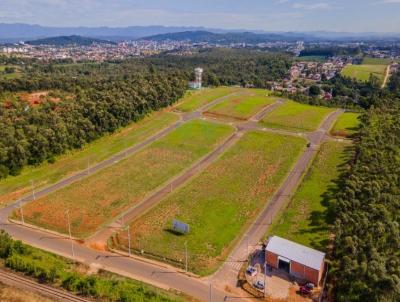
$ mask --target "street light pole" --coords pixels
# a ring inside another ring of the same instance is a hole
[[[184,246],[185,244],[185,269],[187,273],[188,271],[188,253],[187,246],[187,242],[186,240]]]
[[[66,211],[66,212],[68,224],[69,233],[69,237],[71,242],[71,247],[72,257],[75,257],[74,247],[72,238],[71,229],[70,221],[69,210]]]
[[[19,204],[21,217],[21,221],[24,226],[24,216],[23,211],[21,197],[19,200]]]
[[[266,267],[267,269],[266,265],[266,262],[264,262],[264,297],[266,297]]]
[[[129,256],[131,256],[131,238],[130,229],[130,225],[127,226],[128,234],[128,246]]]
[[[35,194],[34,181],[32,180],[29,181],[31,182],[32,194],[33,200],[36,200]]]
[[[212,284],[210,281],[209,288],[209,302],[212,302]]]

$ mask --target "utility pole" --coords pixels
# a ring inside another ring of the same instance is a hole
[[[127,226],[128,236],[128,246],[129,256],[131,256],[131,240],[130,229],[130,225]]]
[[[19,204],[21,217],[21,221],[24,226],[24,216],[23,211],[21,197],[19,200]]]
[[[87,160],[87,175],[89,175],[89,169],[90,165],[89,158]]]
[[[187,241],[185,241],[185,269],[187,273],[187,264],[188,260],[187,257]]]
[[[266,265],[266,262],[264,262],[264,299],[266,296],[266,267],[267,269]]]
[[[209,302],[212,302],[212,284],[210,281],[209,288]]]
[[[69,237],[71,242],[71,247],[72,257],[75,257],[74,247],[71,233],[71,228],[70,221],[69,210],[66,211],[66,212],[68,224],[69,233]]]
[[[30,180],[32,190],[32,194],[33,200],[36,200],[35,194],[34,181],[32,180]]]

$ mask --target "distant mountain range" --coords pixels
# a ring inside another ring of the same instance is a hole
[[[104,40],[73,35],[71,36],[64,36],[54,37],[39,39],[31,41],[26,41],[27,44],[34,45],[44,45],[65,46],[71,45],[88,46],[94,44],[92,43],[103,44],[115,44],[115,42]]]
[[[316,32],[280,32],[250,31],[241,29],[233,30],[199,27],[178,27],[156,26],[140,26],[118,27],[51,27],[45,26],[24,24],[20,23],[16,24],[12,24],[0,23],[0,42],[14,42],[32,40],[52,37],[77,35],[99,39],[116,41],[127,40],[133,40],[145,37],[167,34],[180,33],[177,37],[187,35],[187,32],[195,32],[198,37],[204,36],[205,32],[216,34],[230,34],[225,38],[234,41],[239,36],[245,34],[245,39],[255,40],[259,39],[264,40],[267,38],[271,40],[281,39],[282,40],[298,39],[305,40],[317,39],[334,40],[354,40],[361,39],[365,40],[372,39],[385,39],[400,38],[400,33],[357,33],[335,32],[326,32],[322,31]],[[224,38],[217,35],[213,37],[210,34],[207,39],[214,40]],[[262,36],[256,36],[257,33]],[[201,39],[193,37],[193,39]]]

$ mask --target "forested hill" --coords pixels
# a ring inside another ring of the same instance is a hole
[[[303,34],[292,34],[288,33],[284,34],[276,34],[272,33],[260,34],[250,32],[232,33],[214,33],[206,31],[186,31],[184,32],[172,33],[155,35],[142,38],[140,40],[164,41],[168,40],[177,41],[190,41],[195,43],[206,42],[216,44],[224,44],[239,43],[254,44],[277,41],[296,41],[301,40],[314,39],[314,37]]]
[[[65,46],[73,45],[84,46],[88,46],[94,44],[115,44],[115,42],[104,40],[85,37],[74,35],[70,36],[60,36],[34,40],[30,41],[26,41],[27,44],[34,45],[44,45]]]

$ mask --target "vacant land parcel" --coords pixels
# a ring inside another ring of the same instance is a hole
[[[261,122],[261,124],[267,127],[301,131],[312,131],[316,130],[327,114],[333,111],[333,109],[323,107],[319,107],[302,104],[288,100],[285,103],[267,115]]]
[[[106,159],[128,147],[135,145],[172,124],[178,120],[178,115],[164,111],[161,111],[153,113],[142,120],[127,127],[123,128],[119,131],[109,136],[106,136],[87,145],[81,150],[71,152],[56,158],[56,163],[44,163],[38,166],[25,167],[20,175],[13,177],[12,176],[0,181],[0,204],[5,204],[20,197],[28,192],[31,188],[30,180],[34,180],[34,186],[37,188],[52,184],[64,178],[87,168],[88,164],[92,165]]]
[[[251,95],[243,94],[245,95],[236,95],[229,97],[225,100],[209,109],[206,113],[212,116],[233,118],[242,120],[246,120],[251,117],[258,112],[263,108],[276,102],[277,98],[267,96],[267,90],[263,94],[259,93],[251,93]]]
[[[347,65],[342,71],[342,75],[345,76],[361,81],[367,81],[369,80],[371,75],[377,76],[376,77],[380,80],[378,81],[383,82],[387,66],[388,65],[375,65],[377,64],[366,65],[362,64],[364,65]]]
[[[295,137],[284,136],[263,132],[248,132],[218,160],[201,173],[198,177],[194,179],[140,218],[131,224],[132,247],[153,255],[158,255],[160,259],[169,259],[178,265],[181,260],[185,259],[185,242],[187,242],[190,270],[201,275],[205,275],[215,271],[227,256],[235,241],[267,203],[298,157],[305,144],[305,140]],[[185,235],[176,234],[172,229],[172,222],[174,218],[189,224],[191,233]],[[127,242],[125,233],[120,233],[114,239],[115,243],[121,248],[126,250]]]
[[[175,130],[171,133],[135,154],[122,161],[102,170],[95,174],[36,201],[30,203],[24,207],[25,220],[33,224],[64,233],[68,231],[65,216],[65,210],[69,208],[73,236],[82,238],[91,234],[104,224],[109,222],[120,213],[139,202],[149,193],[175,175],[181,172],[216,147],[216,145],[234,131],[230,126],[214,124],[202,121],[193,121],[185,124]]]
[[[357,130],[359,126],[360,121],[358,119],[360,115],[359,113],[358,113],[347,112],[341,115],[340,115],[330,132],[331,134],[335,136],[339,136],[348,137],[354,134]]]
[[[275,221],[268,232],[268,235],[277,235],[314,248],[322,251],[326,250],[329,237],[329,228],[333,221],[331,214],[333,198],[333,193],[336,188],[334,180],[338,178],[339,173],[344,169],[344,164],[347,160],[346,149],[352,146],[348,144],[341,144],[334,142],[326,142],[321,147],[311,167],[287,208],[283,212],[282,216]]]
[[[196,91],[188,91],[184,97],[178,102],[176,109],[183,112],[189,112],[194,111],[199,108],[217,99],[240,90],[240,88],[232,87],[219,87],[211,89],[209,88],[204,88],[200,90]]]

